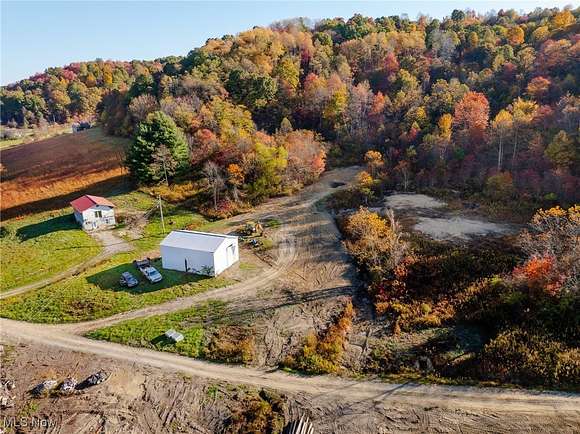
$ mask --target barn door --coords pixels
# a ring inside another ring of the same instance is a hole
[[[233,264],[234,260],[234,245],[229,245],[226,250],[227,252],[227,265],[229,266]]]

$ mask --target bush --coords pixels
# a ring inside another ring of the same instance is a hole
[[[485,346],[481,356],[481,373],[484,378],[517,384],[555,386],[577,389],[580,385],[580,350],[576,348],[570,349],[563,344],[540,334],[536,334],[519,329],[515,329],[500,334]]]
[[[255,344],[254,337],[251,330],[247,328],[234,326],[226,326],[218,329],[211,337],[208,344],[203,351],[203,357],[209,360],[230,363],[242,363],[246,364],[252,362],[255,356]]]
[[[143,191],[155,197],[161,196],[163,200],[169,203],[180,203],[195,197],[199,194],[200,190],[193,182],[186,182],[184,183],[167,185],[165,184],[161,184],[153,187],[143,188]]]
[[[340,363],[346,341],[347,334],[350,330],[354,316],[354,309],[351,301],[349,301],[342,312],[324,334],[320,337],[313,332],[307,335],[303,345],[299,352],[296,356],[289,356],[283,361],[283,366],[313,374],[336,373],[340,367]]]
[[[275,434],[282,433],[284,426],[284,422],[285,404],[284,397],[268,391],[262,390],[259,394],[240,392],[236,398],[240,406],[233,410],[231,416],[227,422],[225,432],[229,434],[239,433],[266,434]]]

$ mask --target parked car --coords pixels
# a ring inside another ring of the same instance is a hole
[[[119,281],[120,285],[130,288],[137,286],[139,282],[130,272],[123,272]]]
[[[149,282],[154,283],[160,282],[163,278],[161,274],[151,265],[150,260],[138,260],[134,261],[134,264],[137,268],[145,277]]]

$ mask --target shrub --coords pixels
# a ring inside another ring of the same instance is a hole
[[[486,182],[486,193],[491,197],[498,200],[510,199],[514,196],[515,190],[513,182],[513,178],[509,172],[502,172],[497,174],[496,174],[489,177]]]
[[[580,387],[580,352],[577,348],[569,349],[563,344],[540,334],[536,334],[519,329],[515,329],[500,334],[485,346],[481,356],[481,373],[484,378],[493,379],[513,383],[569,387],[576,388]]]
[[[346,341],[347,335],[351,328],[354,315],[354,309],[351,301],[349,301],[342,312],[324,334],[320,337],[313,332],[309,333],[306,337],[303,345],[299,352],[296,356],[289,356],[283,361],[283,366],[313,374],[318,374],[333,373],[338,371],[340,367],[340,363]]]
[[[209,360],[218,361],[229,363],[242,363],[246,364],[252,362],[255,356],[255,344],[254,337],[251,330],[247,328],[234,326],[224,326],[217,330],[211,337],[208,344],[203,351],[203,357]]]
[[[225,432],[231,434],[237,433],[274,434],[282,433],[284,426],[285,398],[274,393],[263,390],[258,394],[239,392],[236,400],[239,404],[239,407],[234,409],[230,417],[227,422]]]
[[[213,219],[219,219],[228,218],[238,214],[249,208],[249,205],[242,203],[233,201],[229,199],[222,199],[217,204],[217,209],[212,206],[203,206],[200,211],[204,216]]]
[[[165,184],[161,184],[153,187],[143,188],[143,191],[155,197],[161,196],[163,200],[169,203],[180,203],[195,197],[200,193],[200,189],[191,181],[177,184],[172,184],[168,186]]]

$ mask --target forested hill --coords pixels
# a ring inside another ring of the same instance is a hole
[[[211,40],[183,57],[170,57],[148,62],[118,62],[98,61],[55,68],[2,89],[2,123],[31,126],[48,120],[59,122],[96,115],[110,134],[138,137],[129,161],[132,172],[141,182],[150,183],[160,180],[156,159],[170,160],[170,176],[187,173],[189,167],[203,167],[208,179],[225,179],[237,198],[238,187],[253,197],[275,193],[312,180],[324,169],[325,156],[336,161],[360,161],[368,150],[378,150],[390,170],[393,184],[422,186],[455,185],[477,189],[487,188],[499,196],[523,193],[531,197],[576,201],[580,192],[578,135],[580,124],[580,10],[538,9],[522,16],[512,10],[484,16],[456,10],[445,20],[422,17],[415,21],[395,16],[374,19],[356,15],[349,19],[325,19],[310,27],[298,19]],[[161,150],[143,145],[158,140],[165,144]],[[171,136],[161,140],[159,130]]]

